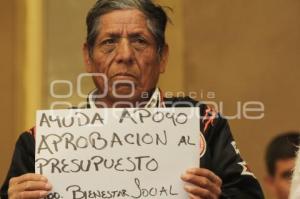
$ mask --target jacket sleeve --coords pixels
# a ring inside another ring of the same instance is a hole
[[[257,180],[254,175],[249,169],[246,162],[242,158],[234,140],[228,124],[227,120],[223,119],[219,114],[208,114],[212,118],[207,118],[207,111],[203,113],[204,117],[201,121],[201,130],[203,133],[208,146],[206,157],[204,155],[203,159],[209,160],[207,164],[202,166],[211,170],[223,180],[222,188],[222,199],[262,199],[264,198],[262,190]]]
[[[10,167],[8,173],[4,182],[1,188],[0,197],[2,199],[7,199],[8,197],[7,193],[10,179],[27,173],[33,173],[35,172],[34,168],[35,152],[35,145],[34,136],[29,132],[23,132],[19,137],[16,143]]]

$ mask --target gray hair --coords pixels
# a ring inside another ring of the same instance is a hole
[[[157,51],[159,56],[161,56],[163,49],[165,45],[165,33],[167,22],[170,20],[166,13],[161,6],[155,4],[150,0],[98,0],[94,6],[90,10],[86,18],[87,32],[87,36],[86,40],[90,56],[92,55],[93,48],[95,44],[96,39],[99,32],[98,27],[101,16],[107,13],[115,10],[128,9],[137,9],[145,15],[147,19],[147,23],[149,30],[153,35],[155,39],[157,46]]]

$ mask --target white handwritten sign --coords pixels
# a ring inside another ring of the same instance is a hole
[[[71,199],[104,198],[170,198],[179,199],[188,198],[183,188],[184,184],[180,178],[181,174],[188,168],[199,166],[199,143],[200,137],[198,108],[174,108],[136,109],[83,109],[38,111],[36,125],[36,154],[35,167],[36,173],[46,175],[54,188],[47,198],[56,199],[60,198]]]

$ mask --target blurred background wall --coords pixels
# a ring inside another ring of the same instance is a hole
[[[1,140],[3,140],[0,146],[1,155],[0,156],[1,167],[0,171],[1,181],[2,181],[6,171],[5,171],[10,160],[11,153],[13,146],[15,136],[13,120],[15,115],[13,106],[14,104],[12,100],[14,97],[14,91],[15,85],[13,79],[14,74],[13,61],[14,63],[13,54],[14,49],[13,46],[14,42],[14,38],[12,34],[14,31],[13,23],[14,25],[14,6],[9,2],[5,2],[6,9],[0,12],[0,24],[1,28],[0,35],[0,40],[1,44],[0,47],[1,61],[1,65],[0,70],[2,75],[1,80],[0,87],[1,91],[0,94],[1,98],[0,109],[1,113],[0,119],[2,128],[1,129]]]
[[[300,110],[300,86],[299,82],[300,74],[300,23],[300,0],[239,0],[219,1],[197,0],[159,0],[161,4],[172,7],[174,12],[168,11],[174,25],[168,26],[167,38],[170,48],[170,57],[167,71],[161,78],[160,85],[164,91],[171,91],[173,95],[191,95],[200,100],[216,103],[219,110],[225,115],[235,118],[230,120],[231,128],[242,154],[263,185],[263,178],[265,174],[264,159],[265,146],[271,138],[283,131],[292,130],[300,130],[298,114]],[[85,16],[88,10],[95,0],[83,0],[79,1],[69,0],[13,0],[9,1],[1,0],[0,25],[1,86],[0,121],[2,126],[0,152],[0,178],[2,182],[9,164],[14,143],[21,131],[25,130],[34,125],[35,109],[43,109],[64,107],[69,104],[76,105],[86,101],[84,97],[78,95],[76,83],[78,77],[84,70],[81,52],[81,48],[85,38]],[[254,101],[262,103],[264,107],[264,118],[257,120],[247,119],[242,114],[239,118],[239,111],[243,111],[243,105],[250,101]],[[88,78],[83,78],[81,91],[86,94],[94,86]],[[53,93],[60,95],[70,94],[70,97],[61,98],[53,97]],[[69,80],[74,87],[69,87],[66,83],[59,80]],[[51,94],[51,84],[56,81]]]

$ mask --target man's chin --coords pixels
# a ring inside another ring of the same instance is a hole
[[[119,88],[114,90],[110,92],[109,91],[110,99],[114,102],[115,102],[127,104],[138,102],[140,98],[141,98],[139,93],[134,90],[133,88],[124,86],[125,87],[119,87]],[[132,104],[132,107],[135,107],[136,105],[137,104]]]

